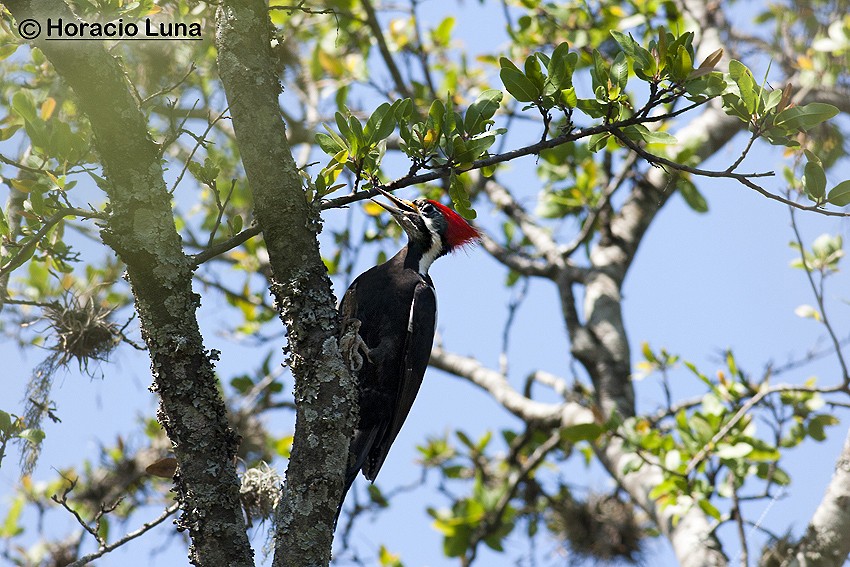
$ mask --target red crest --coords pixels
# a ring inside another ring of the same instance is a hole
[[[439,209],[443,214],[448,226],[446,232],[445,238],[450,248],[454,249],[473,242],[480,238],[480,232],[474,227],[469,224],[464,218],[448,207],[439,202],[429,199],[428,201]]]

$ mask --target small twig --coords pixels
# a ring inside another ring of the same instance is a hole
[[[514,497],[520,485],[546,457],[552,451],[561,443],[560,432],[557,428],[554,433],[528,456],[522,467],[509,478],[509,488],[503,494],[491,513],[487,514],[482,522],[477,528],[470,539],[471,547],[468,553],[463,559],[463,565],[470,565],[474,560],[477,553],[478,545],[502,522],[502,518],[510,502]]]
[[[716,446],[749,411],[753,407],[768,394],[772,391],[766,388],[761,390],[743,404],[733,416],[690,461],[687,466],[684,474],[687,476],[701,464],[706,459],[708,455]]]
[[[527,295],[529,284],[529,280],[527,277],[523,279],[522,287],[516,295],[511,298],[507,307],[508,311],[508,315],[502,333],[502,346],[499,361],[500,372],[506,377],[508,373],[508,350],[510,339],[510,332],[512,327],[518,310]]]
[[[229,109],[229,105],[214,119],[210,121],[207,127],[200,137],[192,136],[196,139],[196,143],[186,160],[180,173],[169,191],[170,194],[173,194],[184,176],[192,159],[200,146],[204,145],[206,137],[215,125],[222,120]],[[194,104],[191,110],[194,110],[195,106]],[[191,132],[186,131],[186,133],[191,134]]]
[[[814,212],[827,216],[848,217],[850,213],[822,209],[817,205],[806,206],[791,200],[772,193],[751,181],[751,178],[774,176],[774,171],[743,174],[708,170],[687,166],[659,156],[649,153],[624,135],[617,129],[612,129],[611,133],[625,145],[634,151],[651,164],[664,166],[674,170],[681,171],[704,177],[733,179],[766,197],[784,204],[795,209]]]
[[[361,5],[366,13],[367,17],[367,23],[376,41],[383,60],[387,67],[392,77],[398,91],[402,98],[413,98],[388,47],[374,8],[369,0],[361,0]]]
[[[748,567],[748,558],[749,554],[748,549],[746,533],[742,513],[736,488],[733,485],[732,490],[732,506],[731,513],[736,523],[739,539],[741,543],[741,550],[739,555],[741,567]]]
[[[63,220],[66,216],[75,216],[85,218],[91,218],[103,220],[107,220],[107,215],[103,213],[99,213],[95,211],[70,207],[58,210],[44,221],[42,227],[33,235],[25,238],[15,244],[22,248],[0,268],[0,279],[26,261],[24,255],[30,253],[32,247],[37,246],[38,242],[57,224]]]
[[[716,446],[749,411],[764,398],[771,394],[785,392],[803,392],[832,393],[847,390],[844,385],[825,388],[816,388],[792,385],[778,385],[771,387],[764,386],[755,395],[744,403],[733,416],[689,462],[684,473],[687,476],[692,472],[707,458],[709,454]]]
[[[602,202],[588,214],[584,224],[579,232],[570,243],[565,246],[561,251],[562,256],[566,258],[572,255],[590,235],[599,216],[609,205],[613,195],[622,185],[629,175],[632,167],[637,160],[639,154],[632,152],[625,160],[619,174],[609,181],[602,193]]]
[[[845,386],[850,385],[850,375],[848,372],[848,368],[843,356],[840,342],[832,326],[829,321],[823,299],[823,292],[815,283],[812,273],[812,268],[808,265],[804,245],[796,221],[794,209],[790,209],[791,223],[795,238],[799,247],[802,263],[819,308],[823,324],[826,328],[834,347],[836,355],[842,371],[843,382]],[[821,285],[823,281],[823,276],[821,276]]]
[[[746,146],[739,157],[736,160],[736,161],[725,170],[728,173],[732,173],[742,162],[748,154],[754,143],[761,133],[761,129],[760,126],[755,126],[753,130],[752,134]]]
[[[209,247],[201,252],[190,257],[196,267],[209,260],[217,256],[235,248],[252,238],[261,232],[259,225],[254,224],[227,240]]]
[[[232,197],[236,184],[236,179],[232,179],[230,189],[223,203],[222,204],[217,186],[214,182],[212,188],[214,194],[218,213],[207,243],[207,248],[209,248],[213,245],[217,231],[221,224],[222,219],[227,206]]]
[[[144,524],[136,530],[128,533],[111,544],[102,543],[96,552],[85,555],[67,566],[68,567],[83,567],[92,561],[112,551],[149,531],[164,521],[178,510],[179,505],[175,503],[170,506],[158,517]]]
[[[139,102],[140,106],[145,106],[148,102],[157,97],[168,93],[174,90],[184,83],[195,70],[196,66],[194,62],[192,62],[189,69],[181,79],[171,86],[162,89],[152,94]]]
[[[49,170],[33,168],[13,160],[4,156],[0,153],[0,162],[4,163],[11,166],[21,170],[36,174],[41,175],[49,171]]]

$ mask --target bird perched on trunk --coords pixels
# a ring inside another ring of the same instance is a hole
[[[435,260],[455,249],[478,239],[479,232],[459,215],[439,202],[422,198],[410,202],[378,189],[392,204],[375,201],[392,215],[408,235],[408,244],[389,260],[366,271],[355,279],[344,295],[340,308],[343,322],[359,320],[359,334],[365,344],[365,353],[359,373],[359,422],[349,446],[349,458],[344,489],[337,513],[338,518],[346,495],[360,470],[369,481],[374,481],[411,408],[423,378],[429,359],[437,321],[435,289],[427,270]]]

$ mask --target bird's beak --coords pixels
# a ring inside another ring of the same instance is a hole
[[[413,202],[398,198],[392,194],[381,189],[382,188],[375,187],[375,189],[385,197],[390,200],[392,204],[388,204],[372,199],[371,200],[389,212],[399,222],[408,215],[414,214],[414,215],[418,214],[418,208]]]

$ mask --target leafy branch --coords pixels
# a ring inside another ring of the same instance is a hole
[[[426,117],[418,118],[410,98],[380,105],[363,126],[355,116],[336,113],[337,132],[327,127],[328,133],[316,134],[316,143],[333,158],[317,177],[314,190],[321,200],[345,185],[336,183],[338,175],[346,168],[356,177],[352,194],[322,201],[321,209],[337,208],[378,195],[377,186],[386,192],[439,179],[449,179],[449,193],[458,211],[470,218],[476,217],[465,188],[458,181],[459,174],[480,169],[485,177],[492,175],[496,165],[584,139],[591,152],[603,151],[611,140],[631,150],[647,162],[674,171],[705,177],[730,179],[789,206],[830,216],[850,216],[850,213],[824,209],[826,203],[838,206],[850,205],[850,181],[840,184],[826,195],[824,175],[811,174],[806,193],[814,204],[804,205],[769,192],[752,179],[771,176],[774,172],[736,173],[757,138],[763,138],[773,144],[797,148],[797,135],[837,115],[837,108],[820,102],[797,107],[790,103],[790,86],[778,91],[757,87],[748,68],[733,59],[727,75],[714,70],[723,55],[720,49],[694,67],[693,32],[675,36],[665,31],[645,49],[627,35],[611,32],[623,50],[609,63],[596,50],[592,53],[590,69],[594,99],[579,99],[572,79],[581,57],[562,42],[550,56],[539,52],[528,57],[522,69],[506,58],[500,59],[500,77],[506,89],[517,101],[528,103],[523,110],[537,109],[543,118],[543,132],[539,142],[510,151],[490,155],[488,149],[505,129],[492,127],[504,94],[498,90],[484,90],[463,115],[455,110],[452,99],[433,101]],[[726,170],[716,171],[693,167],[650,151],[647,146],[674,144],[677,138],[662,130],[651,130],[645,125],[669,120],[720,98],[726,112],[748,123],[753,134],[739,157]],[[385,183],[378,179],[387,139],[398,127],[401,138],[399,149],[412,161],[408,174]],[[627,90],[631,69],[649,88],[649,98],[641,108],[633,109]],[[576,111],[602,123],[577,130],[572,116]],[[557,135],[547,138],[555,111],[564,115]],[[685,97],[690,103],[676,110],[672,104]],[[807,171],[821,167],[811,155]],[[362,179],[370,189],[357,192]]]
[[[38,245],[49,231],[55,226],[69,216],[103,220],[107,220],[107,214],[89,210],[72,207],[67,207],[58,210],[49,217],[42,221],[42,225],[36,233],[23,239],[15,244],[20,249],[0,266],[0,278],[5,276],[28,260],[34,253]]]

